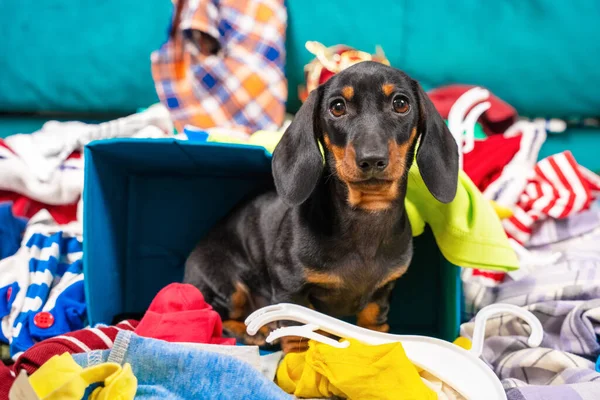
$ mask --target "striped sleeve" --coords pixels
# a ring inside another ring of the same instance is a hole
[[[537,163],[534,170],[535,174],[528,182],[515,208],[513,216],[503,221],[503,225],[508,236],[521,244],[526,244],[531,236],[534,223],[547,218],[561,219],[580,212],[589,208],[592,202],[600,193],[600,177],[577,164],[571,152],[566,151],[546,158]]]

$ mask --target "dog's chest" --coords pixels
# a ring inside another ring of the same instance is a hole
[[[334,262],[333,272],[339,274],[342,279],[343,286],[356,289],[363,289],[360,291],[369,291],[383,286],[391,280],[399,278],[399,273],[405,271],[410,261],[411,255],[399,248],[393,248],[381,249],[375,253],[370,253],[357,246],[353,249],[349,249]]]
[[[311,267],[307,268],[307,282],[334,290],[338,292],[347,292],[354,293],[360,296],[371,294],[391,281],[399,278],[406,270],[412,256],[411,242],[403,239],[397,239],[384,242],[374,249],[370,247],[362,246],[358,243],[343,243],[325,254],[317,268]]]
[[[310,285],[307,293],[309,301],[319,311],[332,315],[342,316],[355,315],[369,303],[378,290],[383,288],[391,282],[399,278],[406,272],[410,258],[410,254],[398,254],[394,257],[377,256],[371,259],[365,259],[357,252],[349,252],[328,267],[332,268],[315,272],[311,270],[307,276]]]

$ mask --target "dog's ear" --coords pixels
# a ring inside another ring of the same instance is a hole
[[[413,85],[419,101],[419,115],[418,130],[420,134],[420,141],[416,159],[422,178],[428,189],[436,199],[443,203],[449,203],[455,198],[457,188],[459,161],[457,144],[447,126],[428,96],[421,87],[418,82],[414,81]]]
[[[311,92],[307,99],[303,104],[274,150],[272,162],[272,169],[275,185],[278,193],[287,204],[292,206],[304,203],[315,189],[323,170],[323,158],[317,142],[321,134],[319,126],[318,109],[319,111],[321,87]]]

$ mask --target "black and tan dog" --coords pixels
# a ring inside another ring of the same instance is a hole
[[[418,83],[399,70],[375,62],[361,62],[339,73],[311,93],[274,151],[272,167],[277,192],[263,194],[237,210],[200,242],[187,260],[184,281],[198,287],[224,320],[224,328],[245,343],[260,343],[264,338],[250,338],[245,335],[244,318],[256,308],[281,302],[290,302],[311,307],[334,316],[356,315],[360,326],[382,331],[388,331],[389,296],[395,281],[405,273],[412,257],[412,233],[404,206],[408,172],[419,141],[416,161],[427,188],[440,202],[450,202],[456,194],[458,170],[457,146],[443,120]]]

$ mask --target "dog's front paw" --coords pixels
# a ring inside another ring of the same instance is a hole
[[[281,348],[284,354],[293,353],[297,353],[304,352],[308,350],[308,339],[303,337],[293,336],[287,336],[279,339]]]

